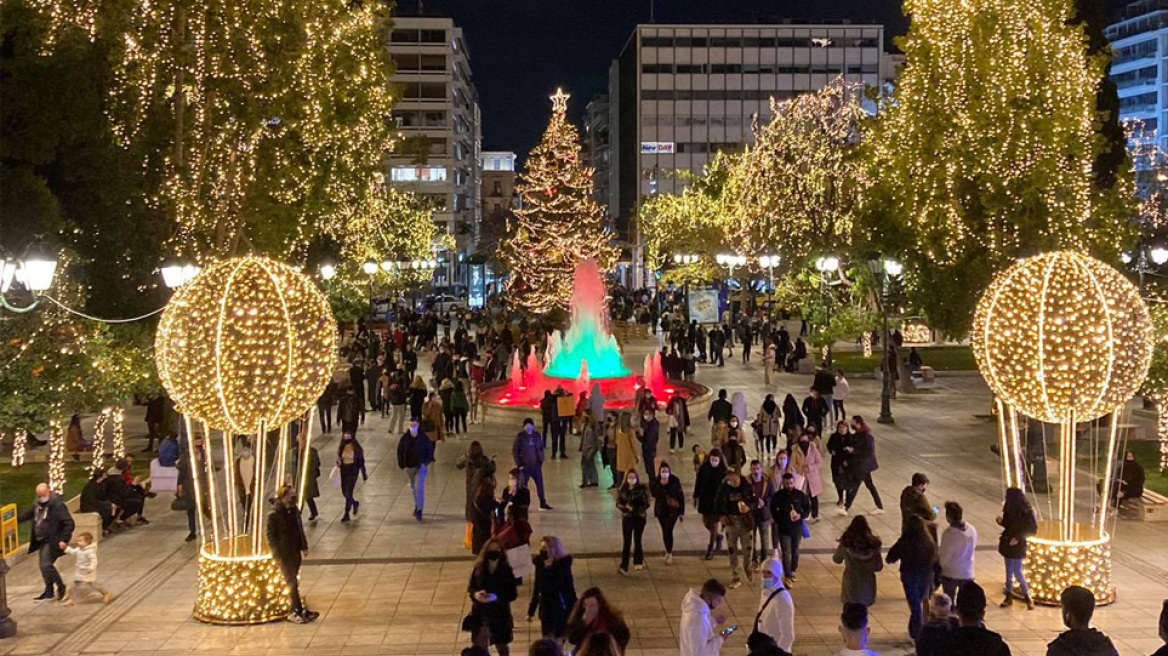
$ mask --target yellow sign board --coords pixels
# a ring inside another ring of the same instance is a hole
[[[19,548],[17,509],[16,504],[8,504],[0,508],[0,557],[6,558],[15,554]]]

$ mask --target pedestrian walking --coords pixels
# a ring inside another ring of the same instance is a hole
[[[799,564],[799,548],[805,532],[804,520],[810,511],[810,503],[805,494],[794,486],[794,474],[787,472],[782,475],[780,487],[772,497],[770,510],[778,543],[782,553],[783,568],[787,577],[785,584],[791,588],[797,580],[797,572]]]
[[[1013,603],[1013,586],[1015,578],[1019,585],[1025,602],[1029,610],[1033,610],[1034,605],[1030,596],[1028,583],[1023,574],[1022,565],[1025,557],[1028,537],[1037,532],[1035,514],[1021,488],[1011,487],[1006,490],[1002,513],[996,520],[1002,528],[998,549],[1004,560],[1006,569],[1005,596],[999,607],[1010,607]]]
[[[338,447],[336,466],[339,470],[339,475],[342,493],[345,499],[345,510],[341,522],[350,522],[350,513],[357,515],[360,503],[354,498],[358,475],[367,481],[368,477],[366,469],[363,448],[352,433],[342,433],[342,439]]]
[[[658,470],[657,476],[650,481],[649,489],[654,501],[654,516],[659,524],[665,549],[665,564],[673,565],[674,530],[677,523],[684,521],[684,517],[686,502],[680,480],[675,477],[668,462],[663,461]]]
[[[303,530],[300,511],[296,504],[294,487],[286,485],[281,488],[273,510],[267,518],[265,535],[274,560],[278,566],[290,591],[291,611],[288,620],[297,623],[309,623],[318,618],[320,613],[306,609],[299,593],[299,572],[302,561],[302,555],[308,551],[308,542]]]
[[[421,428],[432,442],[444,441],[446,433],[445,418],[442,401],[437,393],[431,392],[422,408],[422,412],[420,418]]]
[[[401,434],[404,430],[405,423],[407,416],[408,392],[405,386],[405,375],[403,366],[398,364],[397,369],[390,381],[388,394],[389,416],[388,434]]]
[[[638,430],[638,438],[641,443],[641,449],[645,471],[651,474],[655,469],[655,463],[660,434],[660,423],[656,418],[655,412],[651,409],[643,412]]]
[[[478,479],[470,495],[468,511],[469,547],[473,555],[478,555],[487,541],[497,530],[501,528],[499,518],[499,505],[495,499],[495,482],[493,477],[488,475]],[[509,508],[511,517],[514,517],[514,506]],[[522,508],[526,512],[526,505]]]
[[[865,516],[859,515],[854,518],[839,539],[836,549],[832,557],[833,562],[845,565],[841,589],[841,603],[857,603],[869,606],[875,603],[877,595],[877,584],[876,573],[883,569],[880,538],[874,534]]]
[[[846,414],[845,403],[850,393],[850,384],[845,375],[842,369],[835,372],[835,385],[832,398],[833,419],[836,421],[842,421],[846,420]]]
[[[720,516],[716,504],[716,498],[723,479],[727,474],[727,468],[724,464],[721,451],[716,448],[711,450],[705,461],[700,466],[696,475],[693,495],[695,506],[702,518],[703,525],[708,532],[708,544],[704,559],[708,560],[712,559],[715,547],[721,552],[723,540],[721,530]]]
[[[409,417],[421,417],[423,413],[423,408],[426,402],[428,395],[428,389],[421,375],[414,375],[413,380],[408,390],[409,412]]]
[[[810,505],[810,515],[807,520],[807,524],[816,524],[819,520],[819,496],[822,491],[821,467],[823,459],[819,439],[813,439],[811,433],[805,432],[800,435],[798,442],[791,447],[790,468],[794,476],[795,487],[805,493]]]
[[[583,644],[592,634],[606,634],[615,639],[622,653],[630,640],[631,634],[622,614],[608,602],[600,588],[594,586],[584,591],[580,596],[570,614],[567,623],[567,638],[569,643],[578,646]]]
[[[829,465],[833,486],[837,495],[836,505],[838,509],[844,506],[847,487],[847,473],[843,465],[848,455],[844,450],[851,437],[846,421],[841,420],[836,422],[835,431],[831,433],[827,440],[826,446],[829,456]]]
[[[794,622],[794,605],[789,591],[783,583],[783,571],[780,557],[776,554],[772,554],[763,564],[761,570],[761,592],[759,609],[756,615],[752,634],[761,633],[773,639],[777,647],[789,654],[795,639]]]
[[[397,446],[397,458],[399,468],[406,472],[414,499],[414,508],[413,515],[416,521],[422,521],[424,512],[425,492],[425,481],[428,469],[428,465],[434,461],[434,444],[427,434],[421,430],[418,418],[411,418],[409,428],[402,435]]]
[[[821,434],[828,417],[830,416],[831,408],[830,404],[823,396],[819,390],[813,387],[810,391],[809,395],[803,400],[801,408],[803,414],[808,428],[815,426],[817,434]]]
[[[742,574],[748,582],[753,580],[752,555],[752,540],[754,528],[753,515],[758,502],[749,483],[745,481],[737,469],[730,468],[718,489],[715,499],[715,506],[725,534],[732,577],[729,587],[734,590],[742,585]]]
[[[97,545],[92,534],[88,532],[81,532],[76,535],[74,544],[66,547],[65,552],[75,557],[74,583],[65,602],[68,605],[74,605],[75,601],[82,598],[87,592],[95,592],[99,594],[104,604],[109,604],[113,596],[97,582],[97,570],[98,564]]]
[[[150,396],[146,405],[145,420],[148,430],[148,445],[142,452],[147,453],[152,452],[154,448],[154,443],[156,439],[161,442],[163,438],[163,427],[166,417],[166,397],[162,393]]]
[[[768,341],[764,353],[763,361],[764,369],[764,384],[769,387],[772,383],[772,373],[775,369],[778,356],[778,347],[772,342]]]
[[[649,504],[649,495],[647,486],[641,482],[637,471],[633,469],[626,472],[624,481],[618,491],[616,506],[621,513],[622,529],[622,553],[619,573],[627,576],[631,549],[635,571],[644,570],[644,558],[642,540]]]
[[[847,472],[848,489],[844,507],[836,511],[841,515],[848,514],[861,484],[865,486],[873,498],[876,508],[871,514],[882,515],[884,511],[881,499],[872,479],[872,473],[878,469],[878,464],[874,438],[862,417],[856,414],[851,421],[852,436],[843,450],[847,455],[842,465]]]
[[[784,448],[788,447],[803,430],[805,424],[805,420],[799,405],[792,394],[788,393],[785,397],[782,406],[782,433],[787,436],[787,442]]]
[[[172,509],[181,509],[186,512],[188,531],[185,541],[190,542],[197,538],[196,515],[198,505],[196,493],[201,490],[206,490],[205,454],[201,437],[192,437],[190,457],[182,457],[177,461],[178,475],[176,483],[175,499],[172,503]],[[199,486],[194,484],[197,475]]]
[[[456,433],[464,434],[468,431],[467,420],[470,409],[470,404],[463,379],[456,379],[453,383],[453,388],[451,396],[451,404],[453,412],[453,423]]]
[[[539,555],[535,559],[535,572],[531,599],[528,607],[527,618],[530,622],[537,614],[541,624],[541,632],[544,637],[555,639],[561,646],[567,634],[567,625],[568,617],[575,605],[577,600],[572,571],[572,557],[558,537],[546,536],[541,539]]]
[[[716,629],[727,620],[726,614],[716,612],[723,602],[727,588],[716,579],[708,579],[700,589],[690,589],[682,599],[679,638],[679,656],[718,656],[726,637]]]
[[[493,477],[496,471],[496,464],[494,460],[486,456],[480,442],[476,440],[470,443],[466,454],[457,461],[455,468],[466,471],[465,480],[466,500],[465,515],[468,526],[472,523],[475,515],[474,511],[475,493],[479,484],[484,478]],[[492,485],[492,498],[494,489]]]
[[[832,370],[825,363],[816,370],[811,387],[819,396],[823,401],[827,411],[822,414],[824,423],[831,415],[834,403],[834,393],[836,382],[836,377]],[[821,422],[820,426],[821,430],[823,425]]]
[[[591,412],[585,412],[581,418],[580,439],[579,451],[581,455],[581,483],[579,487],[582,489],[599,486],[599,473],[597,468],[596,457],[599,452],[600,446],[599,433],[601,429],[599,424]]]
[[[889,550],[886,560],[889,565],[900,562],[900,577],[910,611],[908,630],[909,637],[914,640],[918,637],[922,622],[922,605],[933,589],[934,569],[938,561],[936,544],[927,528],[925,521],[920,516],[912,515],[902,534]]]
[[[66,549],[71,541],[74,528],[74,520],[59,495],[51,493],[49,486],[41,482],[35,489],[36,498],[33,504],[18,515],[18,522],[32,522],[28,554],[37,553],[39,567],[44,585],[44,591],[36,600],[63,599],[66,592],[66,587],[62,578],[55,566],[55,561],[65,554]]]
[[[974,580],[974,555],[978,540],[977,530],[963,518],[963,508],[956,502],[950,501],[945,503],[945,515],[948,526],[942,533],[938,547],[941,572],[941,585],[945,594],[952,598],[956,596],[957,591],[964,583]]]
[[[490,644],[496,647],[499,656],[509,656],[509,646],[513,639],[513,618],[510,605],[518,596],[515,576],[502,545],[495,539],[487,541],[474,563],[468,586],[468,591],[472,604],[471,614],[464,622],[464,628],[486,625],[490,634]]]
[[[338,405],[337,414],[337,420],[340,424],[342,433],[355,434],[358,428],[360,421],[363,416],[363,400],[358,396],[355,388],[350,385],[345,391]]]
[[[544,461],[545,443],[542,435],[535,431],[534,421],[530,418],[524,418],[523,429],[516,435],[513,445],[512,453],[514,462],[523,475],[522,487],[527,487],[529,481],[534,479],[540,503],[540,510],[552,510],[546,499],[544,487],[542,467]]]
[[[901,528],[902,534],[906,529],[911,516],[918,516],[925,521],[926,527],[930,527],[930,531],[936,539],[936,528],[935,523],[936,513],[926,495],[927,489],[930,481],[925,474],[917,472],[912,475],[911,484],[903,489],[900,498],[900,509],[902,517],[902,524]]]
[[[635,442],[635,431],[632,425],[630,413],[622,412],[619,417],[619,422],[614,431],[616,450],[616,477],[613,482],[618,487],[624,480],[628,472],[635,469],[641,458]]]
[[[751,461],[748,480],[755,502],[752,512],[753,525],[752,546],[755,541],[753,536],[757,536],[758,548],[753,550],[753,561],[750,565],[756,569],[760,568],[763,562],[770,554],[772,547],[772,529],[770,511],[770,501],[775,491],[773,480],[763,470],[762,462],[756,459]]]
[[[780,411],[773,394],[768,393],[763,402],[755,419],[756,427],[762,438],[760,447],[758,450],[761,457],[766,458],[776,451],[782,418]]]
[[[318,478],[319,480],[321,463],[318,450],[308,445],[308,436],[306,431],[302,431],[298,436],[298,463],[303,463],[307,459],[304,471],[305,475],[303,494],[304,503],[308,506],[310,513],[308,520],[315,521],[319,515],[315,500],[320,495]]]

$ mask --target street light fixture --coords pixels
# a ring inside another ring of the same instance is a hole
[[[696,263],[701,258],[695,254],[674,254],[673,258],[674,264],[684,264],[686,265]]]
[[[362,269],[365,274],[371,276],[375,275],[378,269],[378,264],[372,259],[367,259],[362,265]]]
[[[1168,249],[1161,247],[1155,247],[1151,249],[1150,254],[1152,261],[1158,266],[1165,264],[1168,260]]]
[[[891,411],[892,383],[892,375],[890,357],[890,344],[888,318],[888,279],[899,277],[903,272],[903,265],[898,261],[891,259],[881,259],[877,254],[870,257],[867,263],[870,271],[879,283],[877,297],[882,317],[882,339],[883,347],[881,408],[877,423],[886,424],[896,423]]]
[[[327,281],[333,279],[336,275],[337,271],[335,265],[328,263],[321,265],[320,274],[323,279]]]
[[[838,257],[829,255],[818,258],[815,263],[816,269],[822,273],[829,273],[837,271],[840,263]]]
[[[161,271],[164,283],[169,289],[175,289],[188,283],[196,277],[201,270],[199,266],[188,260],[176,257],[169,260],[161,267]]]
[[[14,277],[17,266],[16,260],[7,253],[6,249],[0,248],[0,294],[7,292],[10,287]]]
[[[27,246],[21,258],[12,258],[0,247],[0,307],[16,313],[30,312],[40,304],[39,294],[51,288],[58,264],[58,257],[44,243],[38,240]],[[24,308],[10,305],[4,295],[9,291],[14,281],[20,283],[33,297],[32,303]]]

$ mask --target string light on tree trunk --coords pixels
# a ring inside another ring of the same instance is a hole
[[[65,458],[65,437],[59,420],[50,421],[49,456],[48,464],[49,484],[51,491],[56,494],[63,494],[66,481]]]
[[[17,468],[22,467],[25,461],[25,456],[28,434],[26,430],[19,428],[14,431],[14,439],[11,460],[12,467]]]
[[[104,432],[105,426],[110,416],[110,408],[105,408],[97,417],[94,424],[91,442],[92,442],[92,459],[90,469],[91,476],[102,470],[104,466],[105,440]]]

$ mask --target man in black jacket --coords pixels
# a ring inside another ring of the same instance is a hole
[[[101,470],[93,474],[81,492],[79,509],[80,513],[95,513],[100,515],[102,519],[102,527],[103,535],[108,532],[115,518],[116,506],[109,500],[105,487],[107,476],[105,470]]]
[[[266,537],[274,559],[279,566],[289,588],[291,600],[291,613],[288,617],[289,621],[302,624],[314,621],[320,614],[306,609],[300,597],[298,585],[298,575],[302,561],[302,554],[308,552],[308,543],[303,529],[300,510],[296,507],[295,492],[292,486],[286,485],[282,488],[273,510],[268,517],[266,528]]]
[[[839,515],[847,515],[855,499],[861,484],[865,486],[873,497],[876,508],[871,514],[880,515],[884,513],[882,502],[871,475],[878,467],[874,438],[862,416],[857,415],[852,418],[851,425],[853,432],[846,442],[844,449],[846,456],[843,463],[848,484],[845,506],[836,510]]]
[[[429,463],[434,462],[434,444],[420,428],[420,421],[419,417],[413,417],[410,422],[409,429],[402,434],[397,449],[398,466],[407,473],[415,503],[414,516],[417,521],[422,521],[424,506],[424,494],[425,480]]]
[[[999,634],[985,628],[984,621],[986,602],[985,591],[976,583],[971,581],[964,584],[959,588],[956,603],[956,608],[959,626],[951,631],[939,644],[936,652],[948,656],[1011,656],[1011,650]]]
[[[718,398],[711,403],[708,410],[707,417],[712,426],[716,425],[719,421],[724,422],[728,425],[733,412],[733,406],[727,399],[727,391],[721,388],[718,393]]]
[[[783,474],[780,489],[772,496],[770,509],[781,550],[786,585],[790,588],[797,579],[796,574],[799,562],[799,551],[804,529],[804,518],[810,513],[810,503],[806,495],[800,490],[795,488],[793,473],[787,472]]]
[[[19,522],[33,521],[28,553],[39,553],[39,566],[45,587],[44,591],[36,600],[46,600],[54,598],[54,591],[58,600],[64,599],[66,589],[62,577],[55,567],[55,561],[65,554],[65,550],[72,538],[74,523],[73,519],[59,495],[52,494],[48,485],[41,482],[36,488],[36,501],[17,516]]]
[[[347,433],[355,435],[359,424],[364,414],[363,405],[364,401],[358,396],[356,387],[350,386],[346,390],[338,405],[337,419],[341,426],[342,434]]]
[[[1048,645],[1047,656],[1118,656],[1118,652],[1109,638],[1103,633],[1091,627],[1090,623],[1095,607],[1095,599],[1091,591],[1081,586],[1073,585],[1064,589],[1060,596],[1063,621],[1068,630],[1062,633]]]

